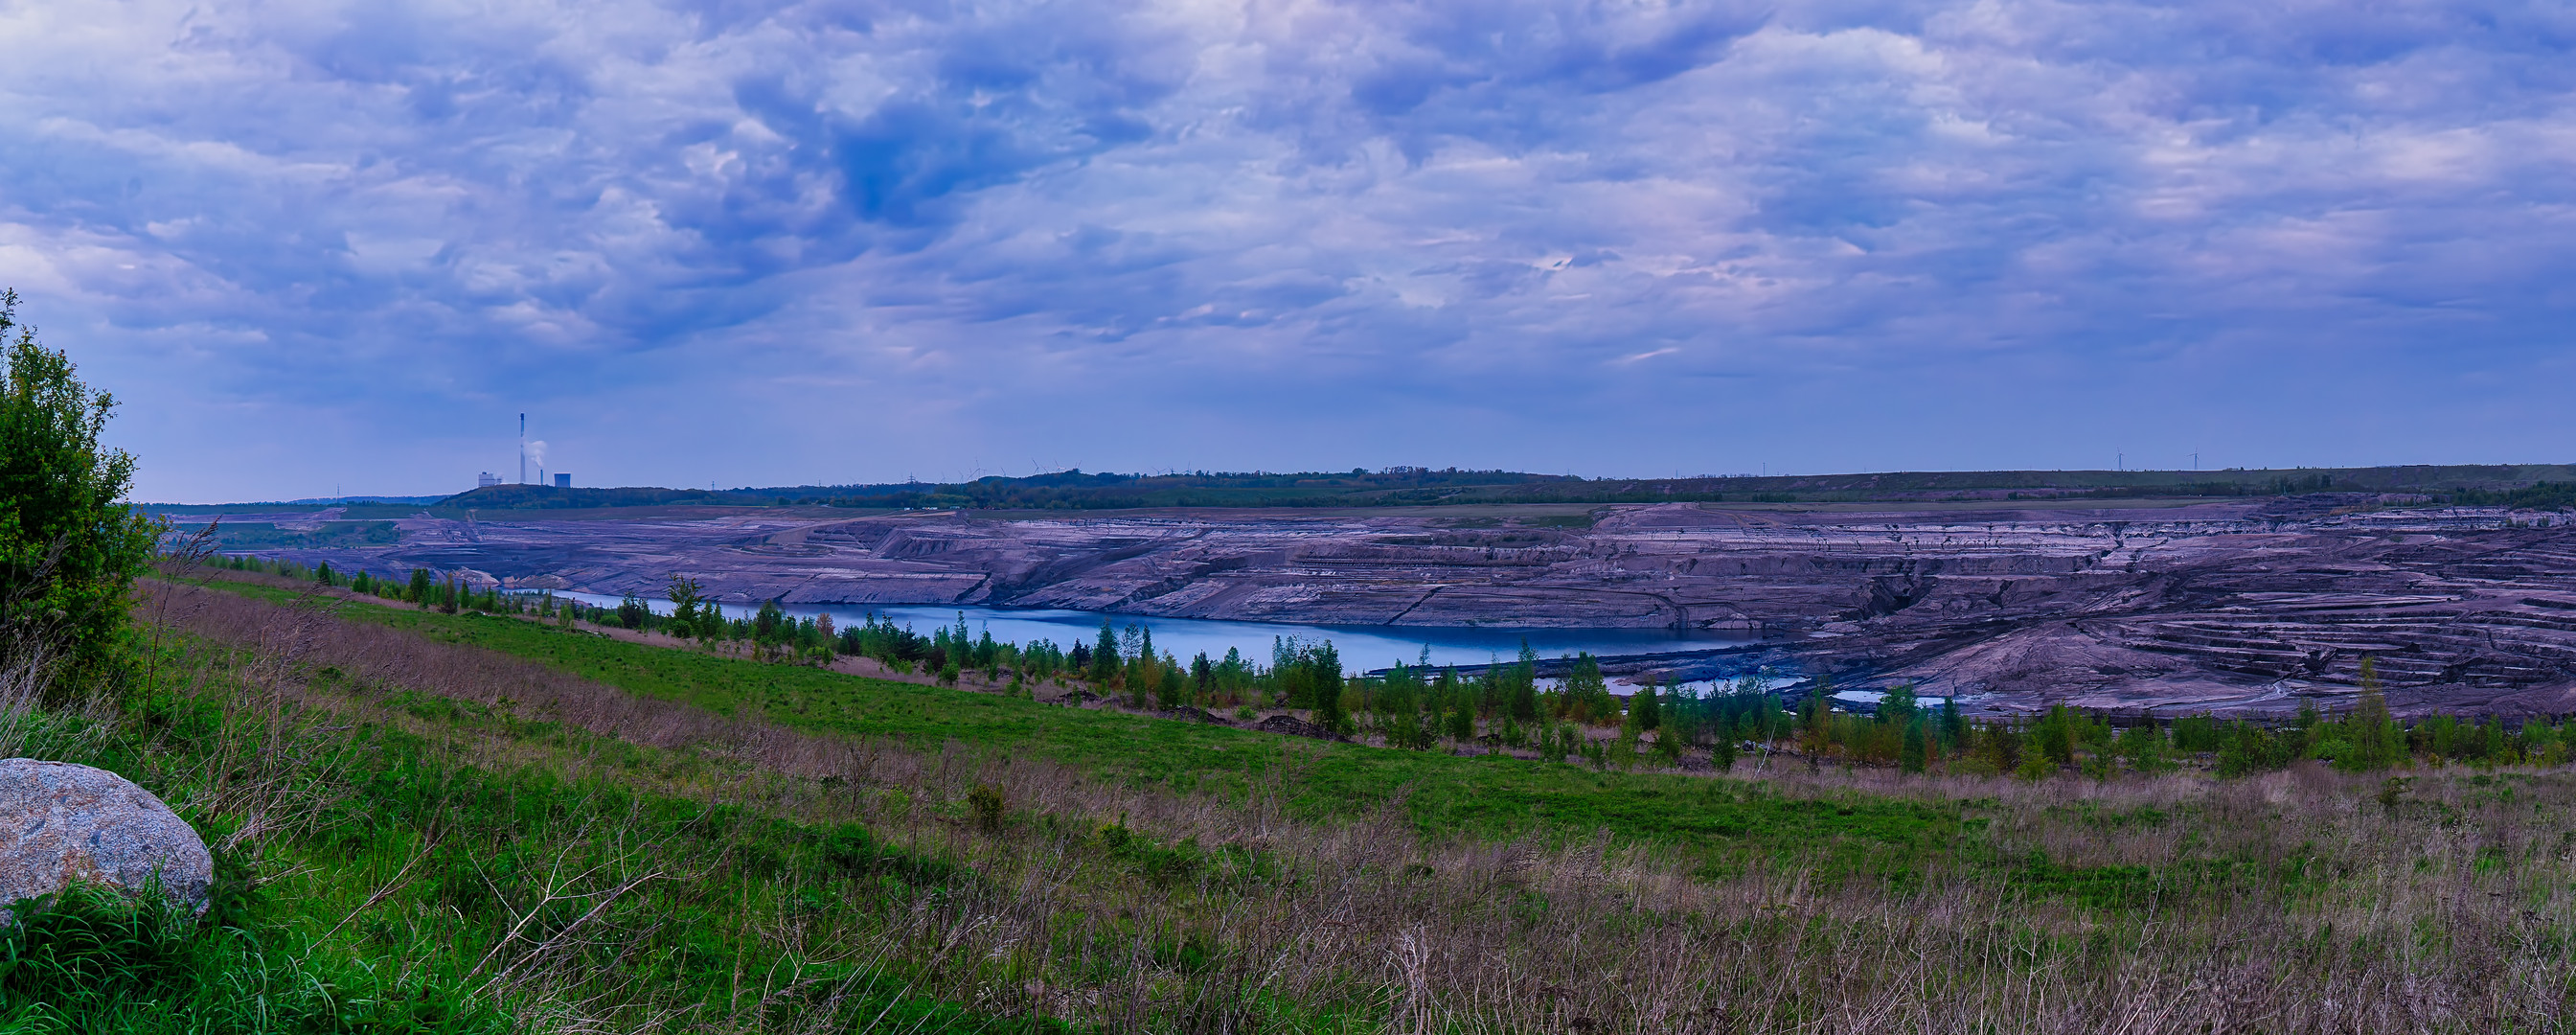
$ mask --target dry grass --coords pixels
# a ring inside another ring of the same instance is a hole
[[[156,585],[174,626],[253,651],[252,681],[328,709],[368,708],[366,688],[404,688],[560,721],[631,743],[734,764],[664,769],[660,788],[797,817],[864,821],[902,844],[968,861],[985,880],[892,914],[761,920],[765,940],[808,957],[900,960],[922,990],[1004,1015],[1032,1009],[1125,1031],[1255,1031],[1280,1025],[1413,1032],[2127,1032],[2558,1031],[2570,1027],[2576,783],[2561,773],[2426,772],[2390,807],[2380,803],[2381,781],[2306,768],[2231,783],[2186,776],[2104,783],[1787,772],[1765,777],[1770,792],[1829,801],[1854,794],[1915,798],[1989,821],[1973,852],[1894,883],[1847,878],[1812,860],[1782,857],[1720,879],[1699,879],[1648,850],[1603,842],[1545,849],[1527,843],[1425,842],[1393,808],[1326,824],[1291,819],[1282,808],[1290,772],[1244,802],[1121,786],[1067,767],[951,749],[927,752],[806,735],[647,699],[499,654],[223,593]],[[596,745],[531,743],[488,728],[454,727],[464,758],[621,775]],[[1998,876],[2033,851],[2064,867],[2145,867],[2128,885],[2148,893],[2096,908],[2059,886]],[[763,1024],[752,1005],[797,986],[794,975],[754,975],[733,1018],[695,1017],[673,1026],[743,1031]],[[596,997],[529,1012],[567,1026],[644,1024]],[[504,976],[521,989],[576,988],[579,976],[547,972],[540,945]],[[979,825],[965,802],[978,785],[1000,792],[1003,821]],[[295,730],[281,705],[258,704],[242,720]],[[349,675],[355,694],[311,681],[324,666]],[[633,873],[653,873],[646,844],[627,854]]]

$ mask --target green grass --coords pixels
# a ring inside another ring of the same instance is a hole
[[[2427,780],[2402,807],[2347,810],[2267,800],[2297,781],[2070,797],[2012,781],[1977,784],[1977,800],[1910,799],[1834,786],[1645,774],[1336,745],[629,644],[519,620],[355,605],[339,613],[536,660],[643,693],[813,730],[908,742],[831,776],[782,776],[719,743],[656,749],[480,704],[314,668],[282,707],[261,688],[281,678],[273,660],[179,636],[115,708],[0,716],[0,747],[114,769],[161,795],[216,844],[261,815],[281,825],[222,857],[225,890],[206,924],[78,895],[0,942],[0,1032],[669,1030],[673,1031],[1070,1032],[1049,1014],[1112,1030],[1397,1031],[1407,981],[1378,966],[1407,938],[1432,938],[1448,959],[1509,960],[1447,985],[1449,1030],[1567,1030],[1544,1001],[1486,1026],[1473,1011],[1494,975],[1569,998],[1602,974],[1634,975],[1581,1013],[1620,1031],[1711,1002],[1767,994],[1774,1029],[1848,1015],[1894,988],[1934,1015],[1967,994],[2006,1017],[2046,975],[2090,975],[2049,994],[2077,1003],[2152,973],[2181,974],[2280,916],[2252,974],[2343,974],[2315,945],[2440,969],[2445,988],[2500,990],[2487,964],[2563,961],[2559,929],[2506,930],[2507,918],[2562,915],[2564,838],[2495,832],[2561,827],[2564,779],[2481,774]],[[2403,919],[2375,920],[2393,875],[2493,914],[2425,934],[2470,941],[2448,955],[2402,954]],[[1569,850],[1499,853],[1338,826],[1387,807],[1437,839],[1534,833]],[[1642,1006],[1617,1006],[1659,967],[1696,958],[1712,969]],[[1281,801],[1303,823],[1158,792],[1164,787]],[[1603,834],[1684,856],[1632,863],[1585,843]],[[1836,991],[1912,959],[1924,969],[1883,988]],[[1933,901],[1964,911],[1924,927]]]
[[[950,742],[1070,765],[1136,784],[1237,796],[1274,788],[1299,818],[1351,817],[1397,802],[1425,836],[1497,839],[1534,834],[1558,840],[1599,835],[1681,851],[1705,869],[1728,870],[1758,858],[1826,857],[1835,871],[1887,875],[1955,854],[1979,824],[1956,809],[1861,794],[1832,801],[1781,796],[1763,782],[1655,773],[1600,772],[1572,765],[1495,756],[1469,757],[1304,740],[1235,728],[1041,704],[997,695],[876,679],[627,642],[513,618],[358,605],[341,614],[534,660],[639,694],[814,732],[882,738],[934,750]],[[292,595],[280,589],[219,582],[220,587],[277,601]]]
[[[558,731],[542,740],[576,748],[549,756],[531,741],[520,765],[493,768],[462,761],[452,742],[501,723],[488,709],[465,708],[425,734],[308,711],[265,712],[230,675],[247,656],[181,640],[167,644],[166,685],[136,688],[110,718],[42,712],[0,716],[0,732],[24,755],[109,768],[164,797],[218,849],[218,886],[206,919],[77,885],[50,900],[15,903],[23,923],[0,932],[0,1033],[360,1032],[499,1033],[597,998],[615,1005],[601,1018],[624,1030],[661,1018],[710,1017],[716,1029],[802,1029],[801,1018],[838,1017],[837,1031],[997,1034],[1071,1031],[1047,1018],[994,1017],[912,991],[917,960],[849,952],[899,919],[977,886],[977,872],[938,853],[898,844],[855,822],[805,822],[735,805],[641,791],[608,775],[567,776],[584,738]],[[284,825],[229,852],[222,842],[259,815]]]

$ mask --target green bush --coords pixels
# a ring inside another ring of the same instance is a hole
[[[67,354],[42,348],[30,328],[6,344],[6,384],[0,384],[0,674],[42,667],[85,679],[110,674],[122,656],[117,646],[125,627],[132,583],[151,558],[157,539],[157,527],[139,512],[118,502],[130,487],[136,460],[124,451],[103,447],[98,441],[116,401],[106,392],[93,393],[78,378]],[[15,326],[16,293],[0,291],[0,334]]]

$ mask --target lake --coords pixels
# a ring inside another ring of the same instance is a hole
[[[1717,648],[1755,641],[1746,635],[1642,629],[1521,629],[1486,627],[1342,626],[1112,615],[1106,616],[1117,630],[1135,622],[1150,630],[1157,650],[1185,660],[1200,652],[1220,660],[1229,648],[1240,650],[1246,659],[1268,666],[1275,638],[1294,637],[1305,642],[1331,641],[1350,671],[1375,670],[1428,657],[1434,666],[1482,664],[1515,658],[1524,640],[1544,659],[1584,652],[1605,656]],[[1023,643],[1048,639],[1064,649],[1095,642],[1103,615],[1095,612],[955,606],[852,606],[782,605],[783,611],[801,618],[830,613],[839,624],[851,625],[870,612],[926,635],[936,626],[953,626],[961,614],[973,635],[989,631],[998,641]],[[620,599],[596,594],[556,592],[590,604],[615,607]],[[757,606],[724,605],[728,617],[747,617]],[[655,613],[670,613],[668,600],[648,601]]]

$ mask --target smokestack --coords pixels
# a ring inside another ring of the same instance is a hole
[[[520,466],[518,482],[524,485],[527,481],[527,460],[525,426],[525,412],[519,414],[520,422]]]

